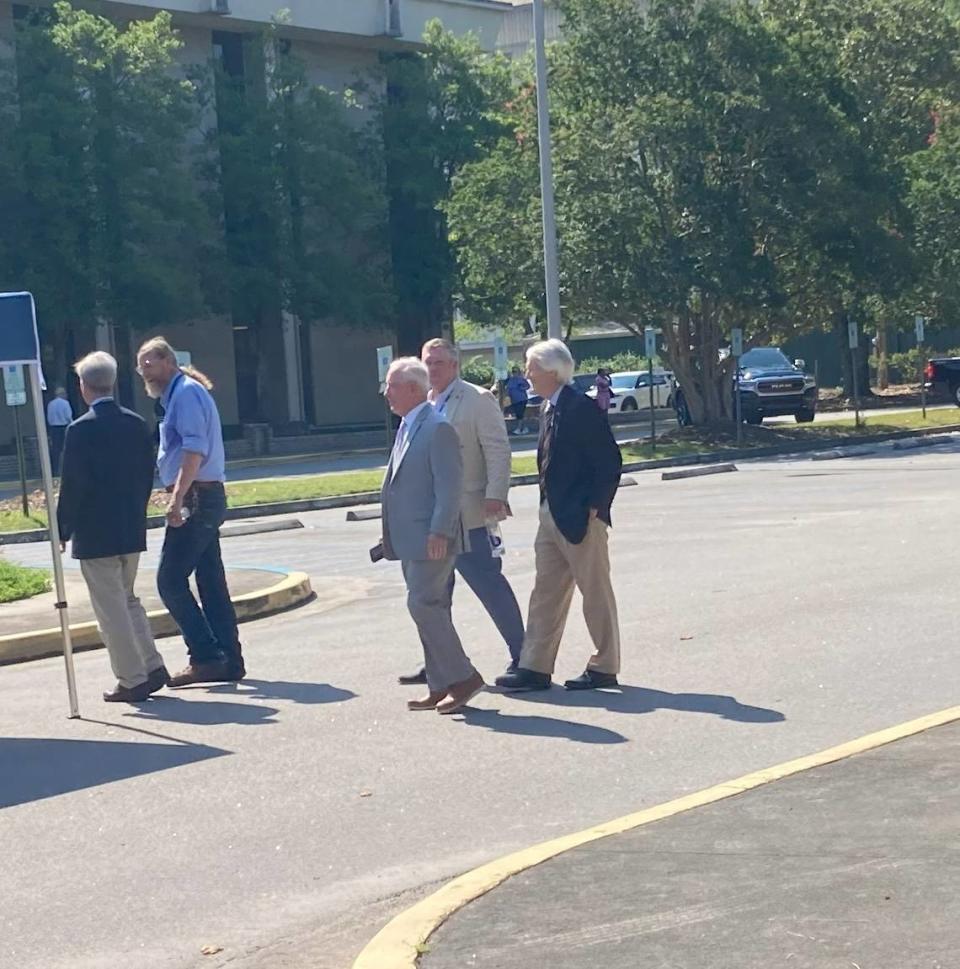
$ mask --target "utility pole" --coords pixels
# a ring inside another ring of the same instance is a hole
[[[545,0],[532,0],[536,66],[536,76],[538,131],[543,228],[543,237],[548,337],[560,339],[562,334],[559,294],[559,285],[551,142],[545,37]]]

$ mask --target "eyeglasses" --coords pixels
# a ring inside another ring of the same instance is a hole
[[[152,369],[159,361],[152,360],[149,358],[144,358],[142,362],[137,365],[136,369],[136,373],[142,376],[145,369]]]

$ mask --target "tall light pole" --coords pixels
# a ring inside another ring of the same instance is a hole
[[[559,285],[551,143],[545,38],[544,0],[532,0],[535,50],[538,130],[543,227],[543,237],[548,338],[561,338],[562,332],[559,296]]]

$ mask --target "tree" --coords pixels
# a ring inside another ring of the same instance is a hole
[[[484,156],[504,130],[499,109],[510,93],[510,68],[504,57],[485,55],[474,36],[459,38],[444,30],[438,20],[427,25],[422,52],[385,55],[386,98],[382,110],[390,216],[391,249],[397,305],[396,314],[398,343],[402,353],[417,353],[425,339],[436,335],[452,317],[453,299],[459,288],[457,263],[450,246],[444,208],[453,180],[465,164]]]
[[[182,151],[194,122],[192,84],[177,75],[174,55],[180,46],[168,13],[122,25],[59,0],[50,11],[33,11],[17,23],[16,87],[8,159],[13,158],[13,177],[7,251],[16,253],[4,272],[12,282],[36,293],[45,345],[57,380],[65,376],[70,334],[108,322],[118,333],[118,348],[126,349],[132,330],[195,317],[204,305],[203,256],[211,237]],[[120,398],[130,400],[129,356],[121,351]]]
[[[371,126],[349,94],[338,95],[310,82],[292,43],[283,36],[279,24],[263,34],[247,38],[242,45],[242,65],[219,64],[214,72],[218,125],[208,141],[206,178],[218,188],[210,196],[213,211],[223,219],[232,317],[244,335],[244,356],[255,368],[248,385],[240,387],[243,417],[287,421],[286,392],[274,376],[285,367],[281,317],[287,311],[302,323],[305,399],[312,405],[309,328],[334,319],[341,324],[373,325],[391,317],[392,304],[382,152]]]
[[[552,51],[552,97],[562,298],[568,320],[616,320],[637,333],[650,324],[661,326],[667,353],[698,423],[713,423],[731,417],[730,362],[721,362],[719,351],[731,327],[743,326],[756,335],[790,330],[807,294],[803,283],[817,262],[843,263],[878,276],[888,272],[897,246],[889,242],[889,199],[874,192],[884,173],[855,125],[833,104],[817,78],[749,3],[655,0],[644,14],[632,0],[565,0],[565,41]],[[537,252],[536,139],[530,99],[525,88],[512,103],[513,137],[501,138],[491,155],[463,168],[449,210],[468,289],[506,294],[516,304],[535,304],[542,296],[542,270]]]

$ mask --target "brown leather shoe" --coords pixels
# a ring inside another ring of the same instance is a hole
[[[170,677],[168,685],[172,688],[177,688],[197,683],[220,682],[229,682],[232,678],[227,663],[220,661],[205,663],[191,664],[181,671]]]
[[[164,664],[150,673],[145,685],[148,687],[148,693],[152,694],[158,691],[168,684],[170,680],[170,675]]]
[[[435,709],[440,701],[444,699],[447,695],[447,691],[440,691],[436,692],[431,692],[427,695],[419,699],[411,700],[407,701],[408,710],[414,711],[431,710]]]
[[[456,712],[464,707],[480,692],[484,689],[485,683],[482,677],[477,671],[472,676],[466,680],[451,686],[448,690],[445,699],[438,704],[436,708],[439,714],[450,714]]]
[[[114,702],[137,703],[145,701],[149,696],[151,692],[149,688],[149,681],[144,681],[146,682],[130,688],[124,687],[118,683],[113,691],[103,693],[103,700],[106,702]]]

